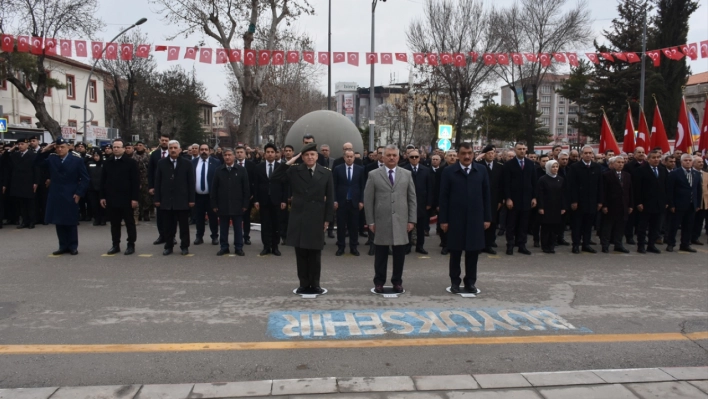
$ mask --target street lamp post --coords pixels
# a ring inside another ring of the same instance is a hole
[[[84,117],[83,128],[83,138],[82,140],[85,144],[87,141],[87,119],[86,115],[87,107],[87,97],[92,75],[93,75],[97,62],[101,59],[103,54],[106,50],[105,45],[100,56],[95,60],[92,66],[87,80],[85,92],[84,103],[83,108],[84,112],[83,117]],[[115,40],[129,30],[146,22],[148,20],[145,18],[141,18],[136,22],[132,25],[122,31],[112,39],[108,43],[114,42]],[[98,95],[98,93],[95,94]]]
[[[375,108],[374,104],[375,98],[374,89],[375,65],[372,61],[370,72],[370,85],[369,108],[369,150],[374,151],[375,123]],[[375,49],[375,10],[378,0],[372,0],[371,33],[371,53],[374,53]],[[387,0],[380,0],[384,2]]]
[[[327,68],[328,68],[328,94],[327,102],[328,110],[331,110],[331,66],[332,62],[331,57],[331,35],[332,37],[331,28],[331,0],[329,0],[328,5],[328,64]]]

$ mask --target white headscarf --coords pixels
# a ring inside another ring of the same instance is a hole
[[[551,170],[553,165],[559,163],[555,160],[548,160],[545,166],[546,174],[551,177],[554,178],[558,175],[556,174],[552,174]]]

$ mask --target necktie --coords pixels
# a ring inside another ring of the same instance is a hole
[[[416,176],[417,174],[417,167],[413,167],[413,176]]]
[[[524,167],[524,159],[521,159],[520,162],[521,168],[523,171]]]
[[[176,169],[177,163],[177,161],[175,160],[173,160],[173,168]]]
[[[314,173],[314,170],[313,169],[309,169],[310,176],[312,177]]]
[[[469,167],[465,167],[467,168],[464,168],[466,174],[469,174]]]
[[[231,166],[227,166],[228,173],[229,172],[230,172],[232,168]]]
[[[586,168],[590,168],[590,164],[586,164]]]
[[[271,173],[272,175],[272,170],[273,164],[271,163],[269,163],[268,177],[270,180]]]
[[[207,168],[206,164],[206,160],[203,160],[201,172],[200,181],[200,188],[202,192],[206,192],[206,168]]]
[[[351,166],[347,167],[347,178],[349,183],[347,194],[347,200],[351,200]]]
[[[487,163],[487,167],[490,172],[492,169],[492,165],[491,163]]]
[[[686,171],[686,177],[688,181],[690,187],[692,187],[692,174],[690,170]]]
[[[389,179],[392,186],[394,185],[394,183],[393,170],[389,170],[388,175],[389,173]]]
[[[652,167],[654,172],[655,176],[656,177],[658,178],[659,176],[658,171],[656,167]]]
[[[162,158],[165,158],[166,156],[166,151],[162,151]]]
[[[239,165],[242,167],[244,166],[243,163],[243,161],[242,161],[238,163],[240,164]]]

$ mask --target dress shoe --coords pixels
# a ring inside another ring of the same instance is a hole
[[[428,251],[423,248],[418,248],[417,247],[416,252],[424,255],[428,255],[429,254]]]
[[[555,250],[551,249],[542,249],[542,252],[548,254],[555,254]]]
[[[646,254],[647,252],[645,248],[643,247],[638,247],[637,252],[638,253],[642,254]]]
[[[481,251],[492,255],[496,255],[498,253],[491,247],[487,247]]]
[[[505,231],[504,229],[500,229],[497,234],[497,236],[503,236],[505,235]]]
[[[404,290],[402,286],[403,285],[397,284],[399,285],[393,285],[393,291],[396,293],[402,293]]]
[[[67,252],[71,255],[78,255],[78,250],[76,249],[72,249]]]
[[[685,246],[681,245],[679,248],[679,251],[694,253],[698,252],[697,251],[689,246]]]
[[[245,256],[245,254],[243,250],[235,250],[234,254],[235,253],[238,256]]]
[[[507,255],[513,255],[514,253],[513,247],[507,247],[506,254]]]
[[[271,253],[270,249],[265,248],[260,252],[260,256],[264,256],[269,254]]]
[[[329,239],[330,238],[335,238],[334,234],[333,233],[333,232],[328,231],[327,235]]]
[[[181,251],[181,255],[183,255],[184,256],[189,254],[189,252],[188,248],[182,248]]]
[[[591,240],[590,239],[589,245],[598,245],[597,243]]]
[[[301,286],[297,288],[295,292],[297,294],[303,294],[307,293],[309,287],[303,287]]]
[[[342,256],[344,253],[344,249],[342,248],[340,248],[336,251],[335,256]]]
[[[369,256],[374,256],[375,254],[375,247],[372,245],[370,245],[368,253]]]
[[[656,241],[657,246],[658,245],[660,245],[664,244],[664,240],[662,238],[658,238]]]
[[[626,244],[631,245],[636,245],[636,243],[634,239],[632,238],[628,238],[625,240]]]
[[[451,293],[457,294],[461,292],[459,285],[451,285],[450,290]]]
[[[368,237],[368,234],[365,232],[359,232],[359,236],[364,237]]]
[[[374,289],[374,292],[379,294],[384,292],[383,286],[381,285],[376,285]]]
[[[26,226],[23,224],[18,224],[16,228],[17,229],[24,229]]]
[[[100,224],[102,226],[106,226],[106,222],[105,221],[101,221]]]
[[[250,239],[246,238],[245,240],[244,238],[244,244],[247,245],[251,245],[251,243]]]
[[[310,288],[310,292],[313,294],[321,295],[324,294],[325,290],[318,286],[314,287],[312,287]]]
[[[441,254],[444,255],[448,255],[449,253],[449,251],[447,247],[443,247],[441,251]]]
[[[281,256],[281,253],[278,248],[273,248],[272,250],[272,254],[276,256]]]
[[[491,244],[491,247],[495,248],[499,246],[494,242]]]
[[[602,246],[604,247],[601,248],[601,252],[604,253],[609,253],[609,247]]]
[[[478,289],[473,285],[469,286],[465,286],[464,288],[466,292],[476,294],[478,293]]]
[[[559,239],[561,240],[557,240],[557,245],[565,246],[569,246],[570,244],[569,242],[564,239]]]
[[[614,249],[615,252],[625,253],[629,253],[629,250],[627,249],[623,246],[615,246]]]
[[[204,243],[203,238],[198,237],[198,239],[197,237],[193,243],[195,245],[200,245]]]
[[[57,256],[61,255],[65,253],[67,253],[70,251],[63,249],[59,249],[53,252],[52,251],[52,255]]]
[[[524,246],[520,246],[518,250],[519,253],[527,255],[531,255],[531,252]]]
[[[113,246],[107,251],[107,255],[113,255],[120,252],[121,251],[119,246]]]
[[[34,223],[30,223],[32,224],[29,224],[28,228],[30,229],[34,229],[35,228],[35,224]]]
[[[219,241],[218,238],[212,238],[211,242],[213,246],[214,245],[219,245]]]
[[[538,241],[534,241],[533,243],[533,247],[536,248],[540,248],[540,242]]]
[[[674,246],[670,245],[668,245],[666,249],[667,252],[673,252]]]
[[[578,246],[573,246],[572,249],[572,253],[575,254],[579,254],[580,252],[580,250]]]
[[[594,254],[598,252],[593,248],[587,245],[583,246],[582,247],[582,252],[591,253],[593,253]]]
[[[359,249],[353,248],[351,249],[350,250],[350,254],[352,254],[354,256],[360,256],[360,254],[358,250]]]
[[[134,245],[128,245],[125,252],[124,251],[124,255],[130,255],[134,253],[135,252],[135,248]]]
[[[698,240],[691,240],[691,244],[695,245],[699,245],[700,246],[704,245],[703,243]]]
[[[159,236],[153,243],[153,245],[157,245],[164,244],[166,242],[164,238],[165,237]]]
[[[228,248],[224,249],[220,249],[217,253],[217,256],[222,256],[226,254],[229,254],[230,252]]]
[[[659,254],[662,252],[659,249],[654,246],[649,246],[646,251],[652,253]]]
[[[173,253],[173,249],[169,248],[171,249],[164,249],[163,254],[163,256],[165,256],[169,255]]]
[[[93,226],[99,226],[100,224],[100,222],[96,220],[93,221]]]

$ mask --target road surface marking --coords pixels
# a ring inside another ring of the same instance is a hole
[[[137,256],[141,257],[151,257],[154,255],[150,254],[141,254]]]

